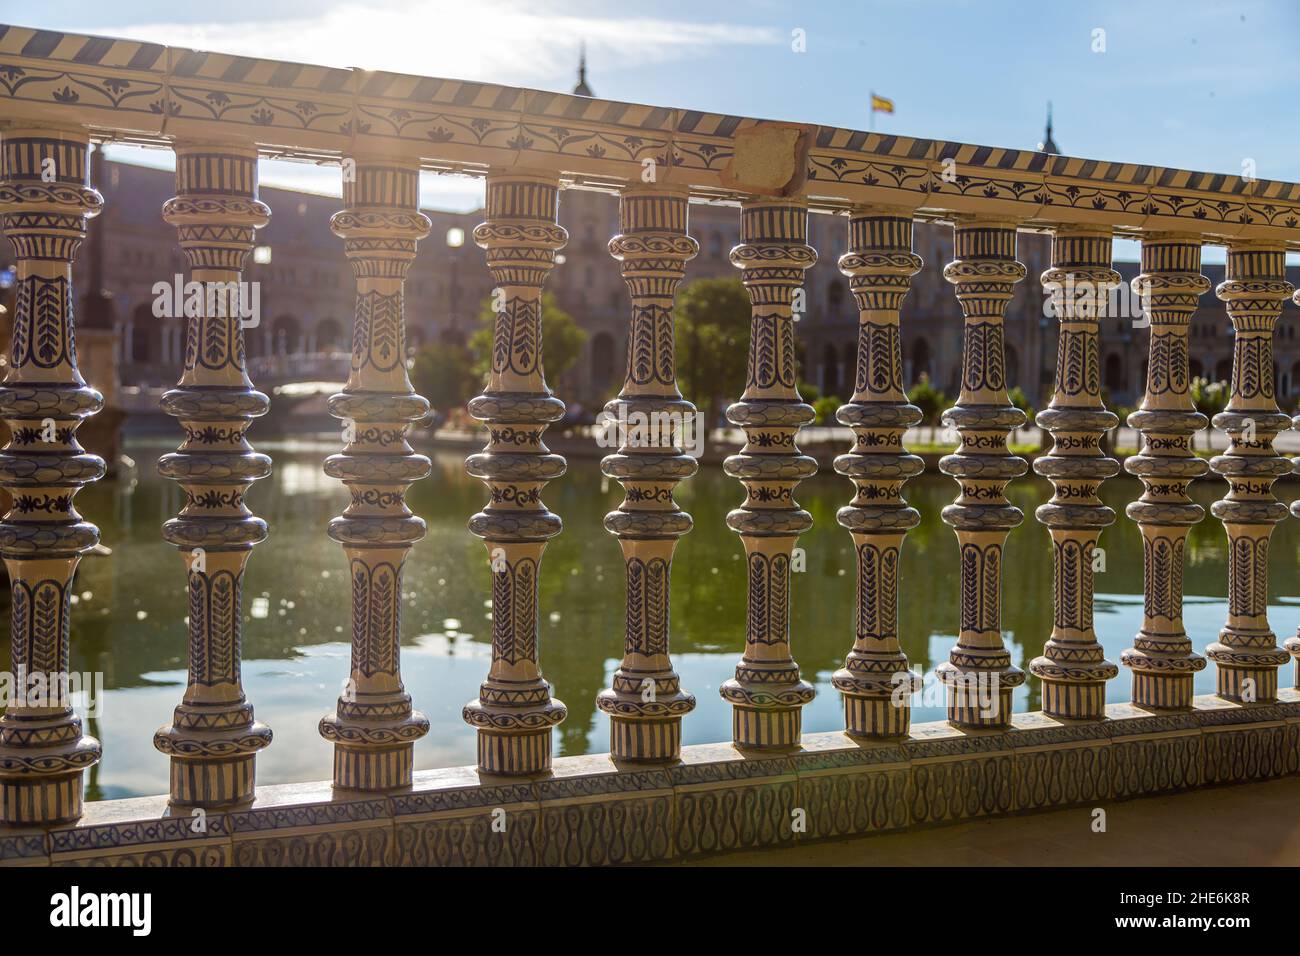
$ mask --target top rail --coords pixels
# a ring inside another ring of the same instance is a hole
[[[0,113],[8,123],[85,127],[97,141],[169,146],[179,139],[250,143],[265,156],[331,163],[356,154],[416,158],[424,169],[482,175],[491,167],[520,166],[557,173],[566,186],[611,190],[649,177],[686,186],[694,199],[734,202],[752,196],[802,195],[814,211],[835,213],[862,206],[886,206],[932,221],[992,217],[1032,230],[1092,224],[1121,234],[1186,233],[1210,242],[1261,240],[1300,250],[1300,184],[1018,150],[627,103],[506,86],[359,69],[339,69],[0,24]]]

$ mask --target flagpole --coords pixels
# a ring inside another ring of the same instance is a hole
[[[874,104],[875,99],[874,90],[869,90],[869,132],[874,132],[874,115],[875,111]]]

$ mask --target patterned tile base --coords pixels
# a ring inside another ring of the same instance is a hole
[[[1274,703],[1242,705],[1207,695],[1184,713],[1148,711],[1130,704],[1110,705],[1102,722],[1063,721],[1038,713],[1016,715],[1008,729],[962,730],[943,722],[918,724],[902,739],[857,741],[841,733],[805,734],[799,751],[781,754],[743,753],[728,743],[684,747],[680,763],[658,768],[615,763],[607,754],[555,759],[552,773],[523,778],[491,777],[469,767],[417,772],[410,791],[381,795],[333,790],[329,782],[262,787],[252,807],[223,813],[169,811],[166,796],[90,803],[80,823],[45,830],[0,828],[0,865],[365,866],[613,865],[661,862],[731,851],[863,835],[995,815],[1087,805],[1194,788],[1259,780],[1300,772],[1300,691],[1285,689]]]

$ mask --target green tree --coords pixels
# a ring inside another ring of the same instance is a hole
[[[820,425],[836,424],[835,412],[844,403],[836,396],[831,395],[816,399],[813,405],[816,415],[815,424]]]
[[[1196,411],[1200,412],[1212,420],[1217,413],[1223,411],[1230,397],[1229,383],[1222,381],[1211,381],[1202,377],[1194,377],[1191,382],[1190,393]],[[1207,431],[1206,435],[1207,449],[1210,445],[1211,432]],[[1192,435],[1192,440],[1194,445],[1196,435]]]
[[[931,432],[931,441],[933,442],[933,431],[947,405],[947,397],[942,391],[935,388],[927,374],[923,372],[915,385],[907,394],[909,402],[919,408],[923,415],[922,424],[928,426]]]
[[[587,337],[586,331],[580,328],[571,315],[559,308],[552,293],[547,292],[542,295],[542,348],[547,381],[553,388],[576,362]],[[470,346],[474,359],[473,372],[484,379],[490,370],[495,316],[492,297],[484,301],[478,316],[479,327],[470,338]]]
[[[722,401],[739,397],[745,385],[749,328],[751,311],[749,297],[738,278],[702,278],[685,285],[676,306],[678,372],[683,393],[703,410],[710,429],[716,424]]]
[[[1019,386],[1014,386],[1008,392],[1008,397],[1010,404],[1024,412],[1028,426],[1032,427],[1034,423],[1035,411],[1024,390]],[[1045,447],[1047,440],[1047,434],[1043,428],[1038,429],[1040,448]],[[1010,436],[1014,442],[1015,436]]]
[[[477,392],[481,386],[481,376],[475,372],[473,357],[465,346],[454,343],[434,343],[417,351],[411,371],[411,379],[416,392],[428,399],[434,410],[445,411],[465,405]]]

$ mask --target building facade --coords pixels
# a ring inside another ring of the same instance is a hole
[[[337,197],[266,187],[260,193],[273,212],[244,278],[260,283],[260,324],[246,333],[250,363],[262,381],[318,377],[344,362],[350,345],[353,279],[340,241],[329,232],[329,219],[341,206]],[[185,272],[175,239],[158,227],[162,204],[175,193],[171,171],[117,162],[102,162],[100,182],[106,209],[91,230],[104,238],[100,247],[77,261],[74,278],[80,289],[96,290],[92,327],[115,329],[122,386],[171,385],[182,362],[183,322],[153,316],[154,286]],[[623,383],[629,304],[626,288],[607,251],[608,237],[617,232],[618,202],[614,195],[571,189],[561,198],[560,221],[570,235],[548,287],[587,334],[579,361],[553,386],[568,401],[596,408]],[[421,242],[407,285],[408,349],[437,341],[467,342],[493,286],[481,251],[473,246],[472,231],[484,214],[423,210],[434,222],[429,236]],[[811,217],[809,242],[818,250],[819,262],[806,273],[806,312],[800,321],[801,378],[825,394],[847,399],[853,390],[858,314],[837,262],[847,246],[846,219],[820,215]],[[938,269],[927,268],[918,275],[902,308],[904,375],[909,386],[925,375],[952,399],[959,391],[962,321],[958,302]],[[1006,362],[1009,382],[1020,384],[1036,409],[1051,394],[1058,324],[1044,312],[1045,295],[1036,279],[1049,265],[1048,237],[1021,232],[1018,253],[1031,279],[1018,285],[1007,311]],[[1146,375],[1145,336],[1128,313],[1103,320],[1101,356],[1106,399],[1111,406],[1133,406],[1140,400]],[[692,204],[690,227],[700,251],[686,266],[686,283],[702,277],[739,276],[727,256],[739,240],[739,211],[726,205]],[[1205,294],[1191,325],[1191,374],[1226,380],[1231,372],[1233,335],[1223,301]],[[1277,329],[1275,357],[1279,402],[1291,410],[1300,391],[1300,352],[1294,315],[1285,311]],[[953,260],[951,227],[917,222],[913,247],[928,265]],[[1223,266],[1207,263],[1202,269],[1213,284],[1223,279]],[[1137,263],[1116,263],[1126,282],[1138,273]],[[1300,269],[1291,268],[1287,278],[1300,286]]]

